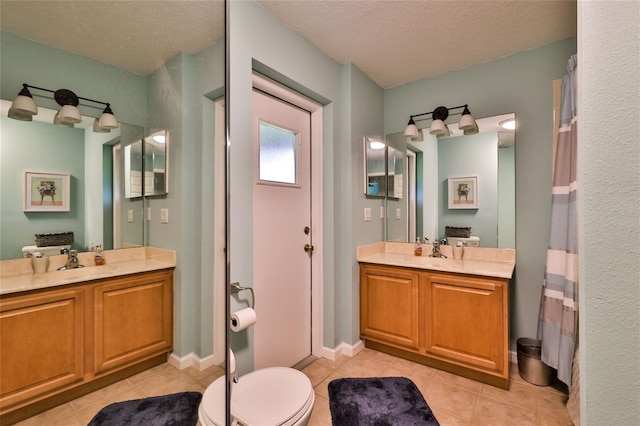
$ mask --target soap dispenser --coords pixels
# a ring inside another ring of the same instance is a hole
[[[102,248],[102,244],[97,244],[95,247],[95,255],[94,257],[95,265],[104,265],[106,262]]]
[[[417,236],[416,239],[414,251],[415,256],[422,256],[422,247],[419,236],[418,238]]]

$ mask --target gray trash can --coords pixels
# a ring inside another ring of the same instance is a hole
[[[517,341],[517,352],[518,368],[520,376],[526,381],[532,384],[540,386],[548,386],[556,379],[556,370],[541,362],[541,341],[536,339],[528,338],[519,338]]]

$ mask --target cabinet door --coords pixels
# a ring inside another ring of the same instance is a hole
[[[418,349],[418,329],[419,325],[418,312],[418,291],[419,275],[415,272],[406,269],[380,266],[360,265],[360,327],[361,337],[412,349]]]
[[[4,298],[0,302],[0,406],[4,412],[6,408],[25,400],[45,394],[83,379],[83,354],[84,350],[83,331],[83,292],[80,288]]]
[[[489,279],[433,274],[428,274],[426,284],[426,351],[430,354],[471,365],[502,374],[508,373],[508,319],[507,281],[498,279]]]
[[[150,358],[171,350],[172,346],[173,317],[172,306],[172,271],[160,271],[113,279],[94,287],[94,301],[95,305],[94,328],[95,343],[94,364],[96,374],[118,367],[123,367],[138,361]]]

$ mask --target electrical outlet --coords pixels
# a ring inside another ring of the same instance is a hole
[[[380,206],[380,218],[383,219],[385,218],[385,208],[384,206]]]
[[[167,208],[162,208],[164,209],[160,209],[160,221],[161,223],[166,224],[168,223],[168,215],[169,213]]]
[[[134,221],[134,212],[131,208],[129,211],[128,209],[128,221],[129,223],[133,223]]]
[[[364,220],[367,221],[371,221],[372,219],[372,213],[371,208],[364,208]]]
[[[396,220],[400,220],[401,218],[401,210],[400,208],[396,208],[395,218]]]
[[[152,220],[151,207],[147,207],[146,210],[146,219],[147,221],[151,221]]]

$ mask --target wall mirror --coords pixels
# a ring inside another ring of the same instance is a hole
[[[144,139],[144,196],[162,196],[168,194],[169,156],[169,138],[168,131],[164,130],[160,130],[153,133]]]
[[[71,171],[72,210],[68,213],[2,213],[0,259],[21,258],[21,247],[34,243],[34,233],[75,230],[73,248],[84,252],[93,243],[100,243],[107,249],[147,244],[152,232],[161,240],[166,229],[143,221],[146,198],[162,196],[168,192],[168,144],[163,148],[157,143],[142,143],[143,138],[151,133],[148,129],[164,129],[167,123],[175,125],[175,119],[159,108],[174,104],[180,97],[167,75],[158,73],[165,63],[181,52],[202,52],[219,43],[224,44],[224,18],[222,1],[192,2],[170,1],[154,6],[152,19],[149,6],[143,2],[128,2],[115,9],[104,2],[37,2],[3,1],[1,18],[2,68],[0,88],[3,100],[12,101],[24,82],[53,89],[67,88],[82,96],[111,102],[114,114],[122,126],[109,134],[112,138],[98,146],[78,141],[72,155],[64,155],[60,149],[51,152],[41,148],[32,150],[31,159],[41,159],[44,164],[33,163],[37,171]],[[82,130],[31,122],[27,123],[7,119],[7,112],[3,110],[2,133],[2,180],[0,184],[3,207],[14,204],[3,200],[10,191],[5,189],[16,177],[5,175],[8,171],[3,162],[10,162],[15,150],[14,144],[25,146],[26,135],[7,136],[11,124],[23,129],[39,125],[42,133],[37,139],[43,146],[46,133],[64,140],[63,146],[82,136],[71,138],[62,135],[63,131],[80,134]],[[38,23],[56,21],[83,22],[63,37],[46,32],[56,28],[45,29]],[[224,75],[224,64],[207,52],[197,60],[209,75]],[[144,187],[135,182],[125,186],[125,158],[129,159],[129,168],[139,174],[149,174]],[[122,187],[112,192],[115,184],[95,187],[81,175],[90,177],[121,178]],[[33,95],[40,110],[59,108],[53,100]],[[99,113],[80,102],[79,110],[91,120]],[[133,24],[148,19],[161,22],[162,26],[141,26]],[[107,39],[109,44],[124,47],[116,50],[96,47]],[[57,225],[47,226],[45,216],[56,217]],[[125,33],[110,22],[118,22],[132,30]],[[119,198],[121,215],[112,215]],[[151,157],[142,159],[149,170],[142,170],[140,154]],[[107,174],[102,163],[112,163]],[[113,139],[116,130],[122,131],[118,139]],[[162,48],[163,57],[152,54]],[[109,52],[107,57],[97,57],[101,52]],[[151,103],[151,90],[160,94],[154,97]],[[192,23],[186,28],[182,22]]]
[[[364,137],[364,180],[365,184],[364,189],[365,195],[372,197],[387,197],[397,199],[403,198],[403,176],[404,164],[402,151],[390,145],[385,141],[380,138],[370,137]]]
[[[428,133],[428,129],[424,129],[416,140],[408,139],[401,133],[387,135],[386,143],[414,154],[405,157],[405,171],[413,174],[405,179],[415,181],[415,197],[409,196],[401,200],[387,198],[386,232],[385,239],[391,241],[415,241],[416,237],[427,237],[431,241],[444,239],[446,226],[471,227],[471,235],[479,237],[481,247],[515,248],[515,140],[516,130],[503,127],[508,121],[515,122],[516,115],[512,113],[476,120],[480,131],[474,135],[464,135],[457,128],[457,124],[448,124],[451,133],[450,137],[436,138]],[[477,175],[479,184],[479,206],[474,209],[450,209],[448,203],[449,179]],[[403,185],[404,192],[409,189],[406,181]]]

